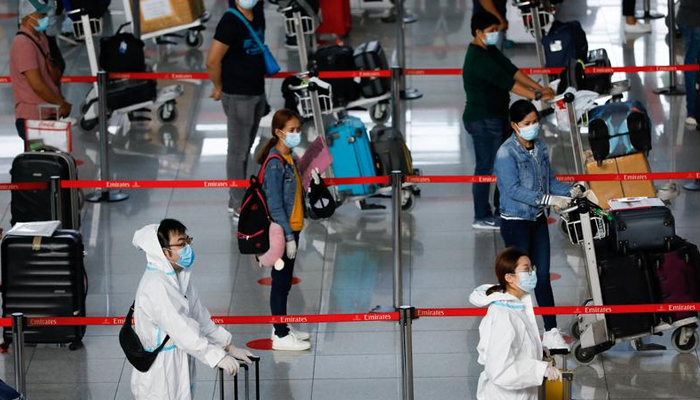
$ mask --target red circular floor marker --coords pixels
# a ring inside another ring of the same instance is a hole
[[[548,218],[548,224],[554,224],[558,221],[555,218],[549,217]]]
[[[256,339],[258,340],[253,340],[247,343],[246,346],[251,349],[255,350],[266,351],[271,351],[272,349],[272,339]]]
[[[553,281],[559,280],[563,277],[560,274],[556,273],[550,273],[550,280]]]
[[[257,280],[258,284],[266,286],[271,286],[272,282],[272,278],[271,277],[267,277]],[[301,283],[301,281],[298,277],[293,277],[292,280],[292,285],[296,285],[300,283]]]

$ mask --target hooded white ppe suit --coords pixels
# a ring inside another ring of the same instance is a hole
[[[131,380],[131,390],[136,400],[191,400],[195,381],[195,363],[193,357],[213,368],[226,356],[225,347],[231,343],[231,334],[222,327],[218,327],[212,322],[209,311],[201,305],[197,291],[189,284],[191,273],[188,269],[176,273],[164,254],[157,238],[158,224],[146,226],[135,233],[132,244],[146,253],[148,265],[136,292],[134,318],[135,324],[134,328],[146,350],[157,348],[168,334],[170,339],[149,370],[143,374],[134,368]]]
[[[538,328],[536,323],[531,295],[525,295],[521,300],[511,294],[496,292],[487,296],[486,291],[494,285],[481,285],[470,295],[469,302],[478,307],[488,307],[487,314],[479,326],[480,340],[478,346],[478,362],[485,367],[479,378],[477,393],[477,400],[538,400],[538,388],[543,383],[545,371],[549,363],[543,360],[543,350]]]

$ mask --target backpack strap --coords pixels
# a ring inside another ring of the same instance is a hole
[[[283,165],[287,164],[286,160],[280,155],[276,154],[270,154],[263,163],[260,170],[258,174],[258,180],[262,185],[264,178],[264,173],[267,165],[270,160],[274,158],[279,159],[283,164]]]
[[[16,32],[16,36],[23,36],[29,39],[29,40],[33,42],[36,47],[40,52],[44,58],[49,60],[49,61],[53,62],[53,61],[50,56],[45,53],[41,47],[41,45],[30,35],[24,32]]]
[[[133,330],[132,323],[135,304],[135,299],[125,317],[124,328]],[[169,335],[166,335],[162,343],[155,349],[154,349],[152,353],[157,354],[161,352],[169,340]]]

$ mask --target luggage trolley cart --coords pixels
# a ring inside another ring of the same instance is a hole
[[[177,117],[176,99],[184,93],[184,88],[182,84],[173,85],[157,90],[155,82],[151,82],[149,87],[139,87],[139,93],[145,89],[150,94],[137,103],[128,104],[128,99],[129,80],[113,80],[107,89],[108,97],[108,108],[111,99],[126,93],[127,104],[120,100],[114,101],[118,106],[108,109],[108,115],[115,113],[125,114],[154,105],[158,107],[157,115],[160,121],[165,123],[175,121]],[[68,15],[80,15],[80,20],[73,22],[73,27],[76,38],[85,40],[91,73],[95,77],[99,69],[93,36],[102,32],[102,21],[98,19],[91,19],[85,11],[79,9],[70,11]],[[84,131],[89,132],[95,129],[98,124],[98,92],[97,82],[95,82],[86,97],[80,108],[82,115],[79,124]]]
[[[507,5],[506,18],[509,22],[509,28],[506,35],[507,39],[517,43],[533,43],[541,47],[541,38],[550,28],[555,19],[553,6],[545,4],[536,0],[514,0]],[[536,32],[535,14],[539,16],[539,23],[540,31],[539,36]]]
[[[570,329],[572,335],[577,341],[573,346],[573,356],[579,364],[586,365],[593,363],[597,355],[608,350],[618,343],[626,341],[636,342],[638,350],[665,350],[664,346],[652,344],[645,345],[640,342],[642,338],[653,335],[659,335],[666,331],[675,329],[672,335],[671,342],[678,351],[684,353],[695,351],[700,341],[696,331],[699,320],[696,316],[678,320],[672,323],[663,322],[656,324],[647,332],[617,338],[609,328],[609,316],[605,314],[586,314],[577,316]],[[608,237],[608,223],[609,215],[597,205],[584,198],[574,200],[571,207],[561,211],[564,229],[571,243],[582,246],[586,274],[591,298],[585,301],[583,307],[601,307],[605,306],[595,243]],[[553,99],[558,102],[563,97],[566,103],[569,118],[575,170],[577,174],[582,174],[584,170],[583,146],[577,123],[573,104],[574,96],[569,94]]]
[[[153,39],[158,44],[174,45],[178,44],[171,39],[183,39],[188,47],[196,49],[200,48],[204,41],[202,32],[206,29],[204,25],[211,17],[209,13],[204,11],[203,15],[192,22],[181,25],[166,28],[140,35],[141,40]],[[132,9],[132,1],[141,1],[139,0],[123,0],[126,19],[133,26],[135,18],[140,18],[140,15],[134,16]],[[177,32],[187,31],[184,35]]]

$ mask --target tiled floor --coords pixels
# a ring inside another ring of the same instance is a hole
[[[193,279],[212,314],[235,315],[268,314],[268,289],[255,283],[268,273],[237,252],[233,228],[226,211],[227,193],[222,190],[162,190],[130,191],[130,200],[115,204],[86,204],[81,218],[87,250],[86,264],[91,281],[87,313],[92,316],[123,315],[131,302],[144,267],[143,257],[130,244],[135,229],[167,216],[182,219],[196,238],[197,264]],[[375,306],[392,303],[391,215],[386,211],[360,211],[351,204],[342,206],[331,220],[308,223],[302,236],[296,273],[302,282],[294,288],[289,301],[291,313],[364,312]],[[468,307],[467,296],[476,285],[491,281],[494,256],[504,246],[499,234],[472,231],[472,194],[468,185],[422,185],[423,193],[412,212],[404,214],[404,302],[419,307]],[[319,399],[392,399],[398,397],[400,382],[399,336],[394,323],[312,324],[312,350],[301,354],[262,352],[262,398]],[[225,175],[225,118],[220,106],[209,98],[210,84],[187,82],[185,95],[178,100],[180,117],[175,124],[163,125],[157,122],[136,125],[112,138],[111,169],[114,179],[223,179]],[[80,351],[43,346],[27,349],[27,388],[31,400],[82,399],[107,400],[131,398],[129,379],[132,369],[119,350],[116,328],[90,327]],[[636,353],[625,343],[604,354],[592,366],[575,366],[575,399],[700,399],[700,362],[697,354],[678,354],[673,351]],[[424,92],[425,97],[408,105],[407,137],[416,164],[427,174],[471,174],[475,163],[472,146],[460,123],[464,99],[460,77],[410,77],[408,83]],[[477,318],[417,319],[414,328],[416,399],[473,399],[481,367],[476,363]],[[470,0],[408,0],[409,7],[420,20],[407,28],[407,57],[409,68],[460,68],[469,39]],[[698,170],[700,132],[685,128],[685,98],[655,96],[652,90],[667,83],[667,73],[617,75],[632,80],[631,98],[645,102],[654,124],[654,148],[649,157],[654,172]],[[579,19],[588,33],[589,48],[606,48],[614,66],[668,64],[667,29],[662,20],[654,22],[654,33],[625,42],[621,31],[620,0],[570,0],[564,3],[560,20]],[[552,270],[563,278],[553,283],[558,305],[574,305],[586,298],[587,288],[579,250],[569,244],[552,226]],[[203,71],[203,58],[215,24],[225,9],[225,1],[205,0],[212,15],[202,53],[180,45],[167,49],[149,45],[148,55],[159,71]],[[22,147],[14,131],[11,86],[0,84],[0,182],[8,182],[11,161]],[[673,204],[680,235],[700,244],[699,194],[684,192]],[[369,38],[380,38],[389,55],[394,48],[394,27],[366,17],[355,17],[349,43],[356,45]],[[268,42],[285,70],[298,70],[297,54],[284,48],[282,18],[267,5]],[[75,156],[85,163],[79,169],[82,179],[97,177],[98,142],[95,136],[75,129]],[[0,3],[0,75],[9,74],[8,48],[14,32],[14,1]],[[555,167],[559,173],[573,173],[567,137],[547,137]],[[195,399],[218,399],[214,372],[200,364]],[[267,326],[230,326],[238,345],[270,334]],[[65,47],[71,76],[87,73],[85,49]],[[505,52],[521,67],[535,66],[534,46],[519,45]],[[9,192],[0,192],[0,215],[4,229],[10,228]],[[279,80],[268,80],[267,91],[272,107],[282,107]],[[89,88],[84,84],[67,84],[64,90],[76,106]],[[2,354],[0,377],[9,382],[15,380],[11,354]],[[115,14],[106,31],[122,22],[121,1],[113,1]],[[269,119],[261,129],[262,136],[269,136]],[[571,318],[559,318],[560,325],[567,328]],[[665,0],[656,8],[665,13]],[[669,343],[667,336],[654,341]]]

